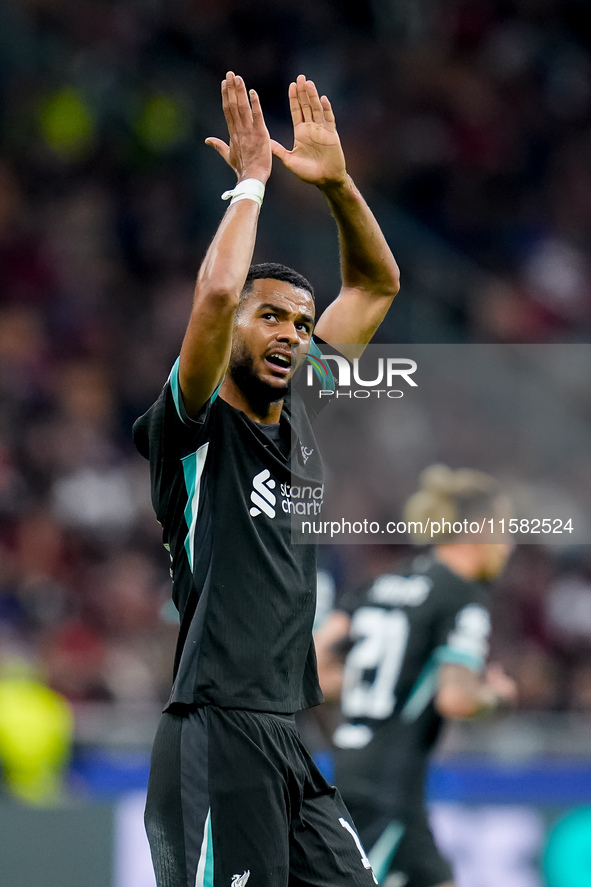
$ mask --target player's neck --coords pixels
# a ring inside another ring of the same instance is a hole
[[[242,411],[254,422],[266,424],[277,424],[280,420],[283,404],[283,399],[271,402],[262,401],[254,402],[253,398],[249,398],[228,373],[220,389],[220,397],[231,406]]]

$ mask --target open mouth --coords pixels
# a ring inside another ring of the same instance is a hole
[[[291,354],[283,352],[273,352],[266,357],[265,359],[268,364],[272,365],[273,369],[283,374],[289,373],[291,369]]]

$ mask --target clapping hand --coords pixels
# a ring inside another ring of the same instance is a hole
[[[294,144],[291,152],[275,140],[271,139],[271,147],[273,154],[279,158],[285,166],[303,181],[320,186],[343,183],[347,177],[345,159],[336,127],[334,114],[330,102],[326,96],[319,97],[317,89],[313,81],[305,79],[304,75],[299,75],[296,82],[291,83],[289,89],[290,107],[294,130]]]
[[[215,137],[207,138],[205,143],[215,148],[236,174],[239,182],[245,178],[256,178],[265,184],[270,174],[272,159],[269,135],[264,119],[258,95],[252,88],[248,93],[243,79],[230,71],[222,83],[222,104],[229,134],[229,144]]]

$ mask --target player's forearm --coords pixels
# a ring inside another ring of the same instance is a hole
[[[506,700],[486,683],[476,680],[470,684],[466,683],[448,684],[439,689],[435,702],[437,710],[444,717],[455,720],[467,720],[496,713],[506,708]]]
[[[192,416],[196,416],[223,376],[229,361],[235,314],[251,261],[255,242],[259,209],[258,204],[249,199],[242,199],[229,207],[208,250],[198,274],[192,310],[180,353],[179,381],[187,412]]]
[[[344,182],[330,183],[319,186],[327,201],[338,228],[341,266],[342,286],[362,289],[379,296],[389,296],[393,298],[399,290],[399,269],[381,229],[371,210],[350,177],[348,175]]]
[[[257,203],[249,199],[243,199],[230,206],[221,223],[201,265],[198,275],[195,289],[194,308],[199,308],[204,300],[214,300],[220,303],[219,307],[236,308],[252,259],[256,238],[259,210]]]

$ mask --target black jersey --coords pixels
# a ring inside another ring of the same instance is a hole
[[[152,501],[171,560],[173,599],[180,613],[180,629],[174,665],[174,681],[168,707],[209,703],[220,706],[288,714],[323,701],[317,678],[315,653],[311,635],[315,608],[316,546],[291,543],[291,515],[320,513],[323,491],[322,465],[304,401],[286,395],[279,427],[270,431],[214,395],[195,421],[187,416],[178,385],[178,360],[159,398],[134,425],[134,444],[150,462]]]
[[[442,719],[434,707],[438,668],[443,662],[458,663],[477,671],[482,669],[487,654],[490,625],[486,587],[463,579],[427,555],[416,559],[407,573],[381,575],[369,587],[343,601],[340,607],[351,616],[350,637],[353,645],[345,661],[341,709],[346,720],[335,732],[336,781],[346,800],[370,798],[394,817],[403,815],[409,808],[422,803],[422,790],[428,756],[440,730]]]

